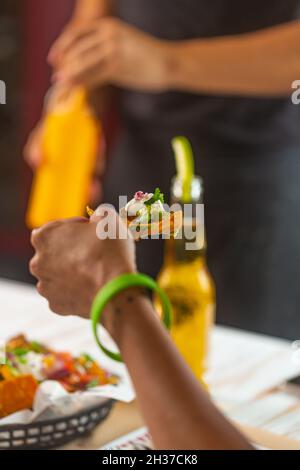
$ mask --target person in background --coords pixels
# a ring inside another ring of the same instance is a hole
[[[203,389],[181,357],[167,333],[161,325],[149,299],[140,288],[132,288],[123,291],[111,301],[104,315],[104,325],[118,345],[133,381],[140,407],[156,448],[161,449],[217,449],[250,450],[251,446],[241,434],[226,420],[212,403],[207,392]],[[101,217],[93,216],[90,223],[85,219],[75,219],[51,223],[32,233],[32,243],[37,252],[30,263],[31,273],[38,278],[38,290],[49,302],[50,308],[56,313],[66,315],[75,315],[88,318],[93,299],[99,290],[108,282],[122,274],[136,272],[134,243],[131,238],[98,240],[96,233],[97,224]],[[123,222],[113,210],[109,210],[110,221],[118,228]]]
[[[158,186],[167,194],[174,169],[169,142],[174,135],[185,135],[192,143],[196,157],[196,171],[204,178],[209,267],[217,284],[218,320],[225,324],[293,338],[298,319],[298,280],[300,276],[300,158],[300,107],[293,105],[290,98],[292,81],[300,78],[300,0],[272,0],[244,2],[237,0],[185,0],[78,0],[71,20],[49,52],[49,61],[53,68],[53,81],[69,86],[80,85],[105,92],[109,85],[118,90],[118,104],[122,127],[109,159],[104,180],[104,200],[117,205],[119,195],[131,195],[137,188],[146,191]],[[162,262],[160,242],[138,246],[139,264],[142,271],[155,276]],[[31,136],[26,149],[27,160],[36,164],[40,160],[38,127]]]

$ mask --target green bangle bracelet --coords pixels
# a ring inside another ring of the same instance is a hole
[[[99,292],[95,298],[91,310],[91,316],[93,332],[97,343],[103,352],[112,359],[118,362],[122,362],[121,354],[110,351],[102,344],[98,335],[98,325],[100,322],[103,311],[109,301],[123,290],[134,287],[143,287],[154,291],[160,298],[162,306],[163,315],[162,319],[167,329],[171,329],[172,315],[172,309],[170,301],[165,293],[151,277],[139,273],[135,274],[124,274],[114,279],[105,285]]]

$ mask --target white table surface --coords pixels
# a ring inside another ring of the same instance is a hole
[[[231,418],[246,426],[258,426],[279,435],[284,435],[300,441],[300,408],[299,397],[291,395],[283,390],[272,390],[289,378],[300,375],[300,363],[294,360],[291,342],[223,327],[215,327],[212,337],[212,349],[210,365],[209,380],[212,395]],[[89,321],[73,317],[59,317],[50,312],[46,301],[40,297],[32,286],[0,280],[0,341],[20,333],[24,333],[35,340],[44,342],[57,349],[79,352],[84,350],[99,357],[99,352],[93,338]],[[135,416],[130,426],[124,428],[124,432],[135,429],[142,422]],[[108,433],[110,438],[118,437],[120,432]],[[107,359],[101,355],[101,362],[105,361],[105,367],[109,366]],[[132,413],[136,414],[136,410],[132,408]]]

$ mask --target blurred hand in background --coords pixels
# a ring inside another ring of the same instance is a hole
[[[173,43],[157,39],[115,18],[103,18],[93,23],[70,31],[50,50],[49,60],[54,70],[53,80],[74,85],[80,84],[88,88],[103,86],[108,83],[126,88],[160,91],[170,88],[169,77],[169,67],[172,63],[172,52],[174,48]]]

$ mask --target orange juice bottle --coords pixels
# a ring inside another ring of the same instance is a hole
[[[39,227],[45,223],[58,219],[84,215],[88,200],[90,184],[96,161],[99,146],[100,130],[99,123],[92,113],[88,104],[85,91],[81,88],[77,88],[70,91],[51,96],[44,119],[42,133],[42,161],[34,177],[26,218],[27,225],[31,228]]]

